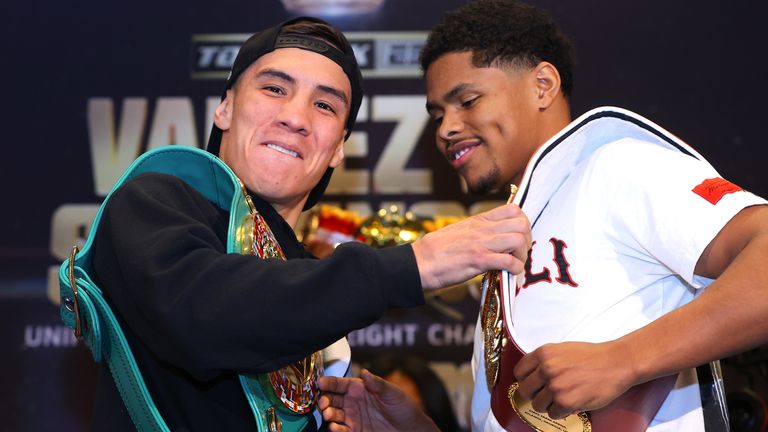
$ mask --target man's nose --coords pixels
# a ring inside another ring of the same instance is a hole
[[[280,126],[285,128],[293,132],[299,133],[303,135],[307,135],[311,132],[309,113],[313,105],[310,102],[299,96],[295,96],[290,98],[286,98],[280,110],[276,119]]]
[[[437,131],[438,135],[441,139],[446,141],[452,139],[456,135],[462,132],[464,128],[463,122],[459,115],[452,113],[446,112],[443,117],[441,121]]]

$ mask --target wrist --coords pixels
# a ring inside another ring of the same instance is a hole
[[[651,380],[653,378],[650,366],[653,362],[648,358],[647,351],[642,349],[641,345],[632,340],[631,334],[613,341],[617,354],[616,358],[626,359],[624,362],[625,366],[622,381],[629,387]]]
[[[425,244],[423,238],[414,241],[411,245],[416,262],[422,288],[423,289],[429,289],[437,286],[432,279],[431,274],[431,270],[429,265],[431,252],[428,244]]]

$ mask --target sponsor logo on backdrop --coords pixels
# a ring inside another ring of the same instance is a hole
[[[346,32],[345,34],[351,43],[364,77],[369,78],[419,78],[421,74],[418,62],[419,52],[427,37],[427,32]],[[250,35],[246,34],[201,34],[193,36],[191,41],[192,59],[191,76],[195,79],[226,79],[240,46]]]

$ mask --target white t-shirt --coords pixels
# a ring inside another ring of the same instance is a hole
[[[738,188],[719,179],[719,174],[692,149],[652,123],[630,112],[614,108],[600,108],[583,115],[543,146],[528,166],[518,198],[531,222],[534,242],[529,271],[518,278],[518,295],[505,305],[507,324],[514,326],[515,340],[525,352],[529,352],[546,343],[569,341],[602,342],[618,338],[693,300],[711,280],[693,275],[693,270],[704,249],[725,224],[744,207],[767,202],[746,191],[730,191]],[[695,369],[681,373],[674,388],[649,427],[649,431],[704,431],[699,390]],[[472,410],[474,430],[502,430],[489,411],[490,398],[484,377],[481,339],[476,331],[474,364],[476,381]]]

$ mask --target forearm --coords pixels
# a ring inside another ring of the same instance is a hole
[[[155,355],[200,377],[222,370],[260,372],[277,369],[333,342],[352,330],[369,324],[379,318],[388,307],[403,307],[424,304],[414,256],[409,246],[378,251],[360,244],[343,245],[328,259],[265,260],[258,257],[225,253],[226,221],[222,212],[178,179],[154,176],[128,184],[114,195],[104,214],[97,236],[94,266],[111,304],[128,326]]]
[[[768,235],[762,234],[751,239],[715,281],[694,301],[660,318],[648,325],[616,341],[618,349],[625,350],[633,366],[634,382],[638,383],[729,356],[768,342],[768,320],[764,319],[768,311],[768,281],[756,270],[763,268],[768,259]]]

